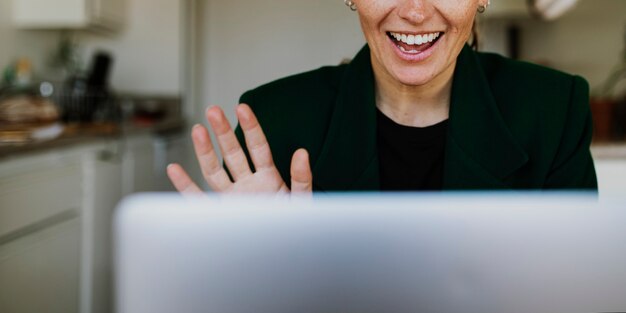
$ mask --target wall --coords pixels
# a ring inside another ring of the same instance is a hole
[[[207,104],[218,104],[226,108],[229,117],[233,120],[232,111],[242,93],[248,89],[284,76],[317,68],[321,66],[338,64],[344,58],[352,58],[365,42],[361,33],[356,14],[350,11],[340,0],[319,1],[269,0],[264,1],[252,0],[230,1],[206,0],[202,2],[201,24],[199,54],[198,61],[202,69],[199,74],[200,80],[197,113],[198,120],[202,120],[202,113]]]
[[[124,93],[155,95],[179,95],[181,91],[181,29],[182,25],[181,14],[182,0],[126,0],[127,13],[126,24],[123,30],[112,35],[100,33],[82,32],[76,36],[83,46],[85,55],[90,57],[95,50],[104,49],[111,52],[115,55],[115,62],[112,75],[112,85],[116,91]]]
[[[12,23],[12,0],[0,0],[0,74],[3,72],[5,67],[19,57],[28,57],[32,62],[35,70],[39,75],[46,74],[46,64],[50,56],[50,52],[56,45],[58,34],[52,31],[20,31],[13,28]]]
[[[197,116],[201,119],[203,109],[209,104],[219,104],[231,110],[243,91],[276,78],[329,64],[335,64],[345,57],[351,57],[364,43],[355,14],[346,9],[341,1],[305,1],[277,0],[261,1],[249,0],[235,1],[203,0],[199,39],[201,43],[197,64],[202,67],[199,76]],[[513,21],[522,27],[522,59],[544,62],[558,69],[583,76],[589,80],[592,86],[599,86],[616,63],[623,48],[623,35],[626,25],[626,0],[581,0],[577,7],[559,20],[552,22],[541,22],[528,17],[505,20],[501,18],[482,20],[483,50],[505,53],[504,28]]]
[[[85,66],[89,64],[92,53],[97,50],[103,49],[111,52],[116,56],[112,74],[112,85],[117,92],[125,93],[155,95],[179,95],[181,91],[181,14],[182,0],[126,0],[126,25],[122,30],[113,34],[93,31],[77,31],[73,34],[80,44]],[[12,0],[0,0],[0,40],[2,47],[0,51],[0,70],[19,56],[26,56],[33,60],[37,72],[47,74],[48,78],[55,79],[47,67],[47,62],[55,48],[60,34],[58,30],[40,31],[22,31],[14,29],[12,25]]]
[[[588,79],[593,88],[603,83],[611,69],[616,65],[624,48],[624,38],[626,30],[626,0],[581,0],[575,9],[556,21],[550,22],[544,22],[528,19],[521,19],[516,22],[522,28],[521,49],[521,57],[526,60],[537,61],[548,64],[553,67],[564,71],[580,75]],[[501,29],[511,22],[500,19],[483,22],[487,42],[485,46],[487,50],[504,52],[504,35]]]
[[[603,82],[612,68],[616,65],[625,46],[626,20],[626,0],[582,0],[575,10],[554,23],[527,23],[523,37],[524,47],[522,54],[526,59],[545,59],[556,67],[572,73],[580,74],[588,79],[593,86],[597,86]]]

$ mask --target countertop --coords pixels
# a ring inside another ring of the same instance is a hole
[[[591,151],[593,156],[595,160],[621,160],[626,161],[626,141],[622,142],[612,142],[600,143],[592,144]]]
[[[90,143],[96,140],[117,139],[126,136],[130,136],[143,134],[164,135],[183,132],[186,124],[183,118],[173,117],[147,125],[139,125],[132,123],[117,124],[111,123],[83,124],[76,124],[64,125],[63,133],[58,137],[54,139],[45,141],[34,141],[23,143],[0,143],[0,161],[6,158],[12,157],[26,153],[32,153],[41,152],[53,149],[68,147],[85,143]]]
[[[102,139],[116,139],[125,136],[131,136],[141,134],[166,135],[172,133],[177,133],[184,132],[186,124],[183,118],[177,117],[173,117],[148,125],[141,126],[131,123],[119,124],[106,124],[66,125],[63,134],[55,139],[47,141],[31,142],[19,144],[0,144],[0,161],[5,158],[25,153],[45,151],[51,149],[66,147],[83,143],[87,143]],[[592,154],[595,160],[622,160],[626,161],[626,141],[621,142],[612,142],[594,143],[591,148]]]

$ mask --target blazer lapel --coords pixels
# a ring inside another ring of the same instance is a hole
[[[376,111],[374,89],[374,81],[370,58],[370,52],[367,44],[356,56],[347,68],[342,79],[326,139],[319,158],[313,166],[314,185],[320,190],[379,190],[379,183],[378,161],[376,145],[377,140],[376,125]]]
[[[490,89],[487,79],[474,52],[466,45],[458,58],[453,82],[448,134],[444,167],[444,189],[501,189],[507,187],[503,181],[508,176],[528,162],[528,155],[515,140],[505,123],[499,111]]]
[[[447,138],[443,185],[445,190],[477,189],[496,189],[507,188],[503,180],[528,162],[528,156],[511,134],[500,114],[486,78],[475,54],[469,46],[465,46],[458,58],[453,81],[448,138]],[[367,44],[357,55],[347,68],[342,79],[326,139],[319,158],[313,166],[314,185],[319,190],[380,190],[377,147],[376,110],[374,89],[374,79],[371,66],[370,51]]]

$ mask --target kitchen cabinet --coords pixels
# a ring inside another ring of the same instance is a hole
[[[155,151],[152,137],[142,136],[130,136],[123,141],[124,157],[122,167],[124,172],[122,183],[124,195],[134,192],[140,192],[153,191],[155,186],[155,181],[153,176],[155,164]]]
[[[84,191],[83,200],[82,226],[83,230],[81,279],[80,312],[99,313],[113,312],[112,305],[112,246],[111,242],[112,234],[111,226],[114,208],[122,197],[122,190],[121,186],[123,154],[122,145],[119,141],[114,141],[103,144],[92,154],[85,155],[83,162]]]
[[[26,29],[81,29],[96,28],[114,30],[120,28],[124,21],[125,7],[125,0],[13,0],[13,20],[16,27]]]
[[[80,224],[78,218],[71,218],[6,243],[0,245],[0,312],[7,313],[35,312],[66,313],[79,312],[79,264]]]
[[[68,147],[0,159],[0,313],[38,312],[55,313],[97,313],[112,312],[112,220],[117,203],[125,194],[140,191],[150,191],[154,183],[154,152],[151,134],[141,134],[94,140]]]
[[[71,153],[53,153],[46,156],[40,155],[29,158],[22,158],[0,165],[0,312],[7,313],[30,312],[78,312],[79,300],[79,280],[81,233],[80,221],[81,207],[80,199],[82,178],[79,155]]]

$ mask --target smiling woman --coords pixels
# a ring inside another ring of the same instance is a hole
[[[597,190],[596,175],[589,149],[592,128],[588,100],[588,85],[584,79],[531,64],[514,61],[497,55],[474,52],[468,45],[476,15],[488,9],[488,0],[355,0],[343,2],[358,15],[367,43],[350,64],[326,67],[278,80],[244,93],[236,110],[240,125],[234,132],[218,106],[207,109],[207,117],[224,157],[225,167],[220,162],[207,129],[200,125],[193,127],[192,136],[203,175],[211,188],[218,192],[290,192],[375,190],[564,189]],[[202,192],[178,164],[168,166],[168,173],[177,190],[187,193]]]

